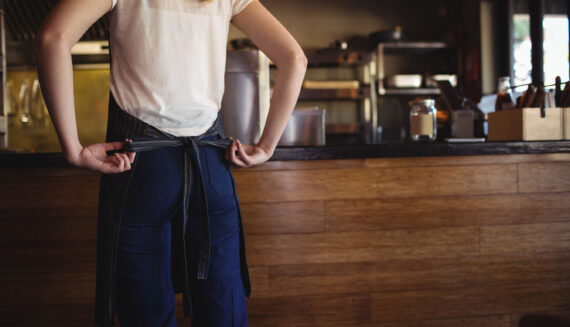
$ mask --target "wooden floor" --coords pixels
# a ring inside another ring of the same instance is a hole
[[[250,326],[495,326],[499,327],[570,326],[570,154],[507,155],[456,157],[269,162],[254,168],[234,170],[243,211],[248,261],[253,285],[248,304]],[[95,281],[96,218],[99,175],[75,168],[3,169],[0,173],[0,326],[93,326],[92,317]],[[183,320],[181,294],[177,294],[179,326],[191,326],[189,319]]]

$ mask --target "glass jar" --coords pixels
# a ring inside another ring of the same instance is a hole
[[[435,107],[435,100],[431,99],[425,99],[423,100],[417,100],[412,103],[412,107],[410,111],[410,133],[412,141],[435,141],[437,134],[437,110]]]

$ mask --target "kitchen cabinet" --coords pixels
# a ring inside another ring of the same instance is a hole
[[[377,47],[377,54],[378,102],[378,123],[376,132],[378,141],[401,141],[409,136],[409,110],[408,101],[415,97],[425,97],[436,98],[439,94],[439,89],[432,87],[426,87],[424,81],[420,87],[400,88],[389,88],[386,84],[386,78],[399,74],[419,74],[424,80],[427,75],[440,74],[450,74],[459,75],[461,68],[461,59],[460,54],[456,47],[444,42],[380,42]]]
[[[359,149],[336,159],[318,161],[311,155],[318,151],[339,153],[338,147],[300,147],[276,149],[276,155],[288,153],[294,160],[271,160],[255,167],[234,170],[243,217],[247,255],[253,291],[248,301],[249,322],[253,326],[388,326],[397,327],[420,326],[458,326],[467,321],[469,326],[511,326],[511,319],[540,311],[569,316],[570,270],[570,141],[467,144],[423,144],[346,146]],[[35,154],[13,154],[0,158],[0,231],[2,235],[2,269],[0,311],[3,326],[84,326],[90,323],[94,300],[99,173],[68,166],[62,155]],[[176,296],[178,326],[188,326],[190,322],[182,316],[182,297],[179,292]],[[475,154],[473,146],[483,150]]]

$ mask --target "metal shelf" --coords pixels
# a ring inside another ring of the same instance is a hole
[[[361,126],[377,125],[377,102],[376,53],[375,51],[352,51],[329,49],[318,51],[307,54],[308,64],[308,68],[331,67],[329,68],[346,67],[353,69],[363,69],[364,76],[360,83],[360,87],[332,88],[321,87],[314,85],[320,88],[302,88],[299,95],[298,101],[352,101],[357,102],[359,121],[350,126],[340,126],[328,125],[325,131],[329,136],[340,137],[344,135],[348,137],[353,137],[358,136],[368,142],[376,142],[376,135],[370,127],[366,128]]]
[[[362,123],[354,122],[352,123],[330,123],[326,124],[325,129],[325,134],[362,134],[366,129],[367,123]]]
[[[313,67],[324,66],[353,65],[363,65],[367,64],[371,61],[373,56],[370,52],[358,51],[326,51],[322,52],[309,53],[307,56],[308,60],[308,65]]]
[[[459,45],[443,42],[388,42],[384,43],[379,43],[377,47],[377,56],[378,60],[377,71],[378,88],[377,92],[379,97],[385,97],[389,96],[401,98],[394,99],[401,103],[405,101],[405,97],[424,96],[437,97],[440,93],[439,89],[435,88],[386,88],[385,82],[387,64],[387,59],[393,60],[395,56],[400,56],[399,60],[408,60],[412,61],[419,57],[423,57],[430,61],[437,58],[445,60],[449,63],[445,58],[452,56],[457,58],[457,66],[459,71],[461,59],[460,56]],[[401,122],[399,127],[397,123],[386,122],[386,126],[380,126],[377,130],[380,135],[383,131],[387,131],[391,129],[398,130],[406,127]],[[384,112],[382,106],[389,106],[387,102],[381,104],[378,109],[380,115]],[[423,75],[421,71],[417,71],[419,67],[417,67],[406,73],[417,73]],[[453,67],[450,72],[456,70]]]
[[[415,55],[420,54],[424,54],[452,48],[450,44],[442,42],[389,42],[387,43],[379,43],[378,48],[383,50],[384,54],[406,54],[406,53]]]
[[[380,95],[439,95],[440,93],[439,89],[435,88],[412,88],[408,89],[380,89],[379,92]]]
[[[371,90],[370,86],[364,85],[357,89],[302,89],[299,96],[299,101],[316,100],[360,100],[364,99],[369,98],[371,94]]]
[[[331,50],[329,51],[315,52],[306,54],[308,62],[308,67],[327,67],[350,66],[366,65],[373,60],[373,53],[368,51],[335,51]],[[276,68],[276,65],[272,62],[270,62],[270,68]]]

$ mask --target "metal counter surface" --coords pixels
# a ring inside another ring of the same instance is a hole
[[[473,143],[401,143],[385,144],[351,145],[307,146],[277,147],[270,161],[309,160],[342,159],[407,157],[438,156],[459,156],[482,155],[517,154],[570,153],[570,141],[537,141],[533,142],[495,142]],[[0,151],[0,168],[51,167],[69,166],[62,153],[13,153]]]

